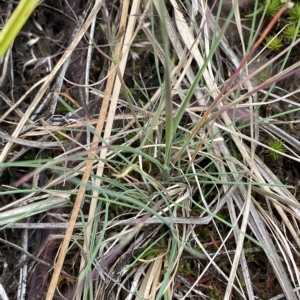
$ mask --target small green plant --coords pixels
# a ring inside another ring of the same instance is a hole
[[[66,140],[66,137],[58,132],[55,133],[56,138],[60,141]]]
[[[210,237],[214,235],[214,234],[208,227],[204,227],[202,231],[203,235],[206,237]]]
[[[261,4],[262,9],[265,11],[266,16],[270,17],[270,18],[274,17],[279,10],[282,6],[283,4],[281,0],[265,0],[264,3]]]
[[[212,288],[214,289],[210,290],[208,294],[211,298],[211,299],[218,300],[224,299],[223,298],[223,296],[221,291],[216,288]]]
[[[259,82],[263,82],[267,80],[270,76],[270,72],[267,70],[263,70],[258,74],[258,78]]]
[[[288,19],[292,21],[299,21],[300,17],[300,4],[298,3],[296,4],[288,11],[289,15]]]
[[[241,279],[238,279],[234,281],[239,284],[241,287],[245,287],[246,285],[245,281]]]
[[[280,140],[269,140],[267,143],[270,148],[266,150],[267,154],[269,155],[275,160],[279,159],[281,155],[278,153],[274,151],[276,151],[284,153],[286,150],[284,146],[284,143]]]
[[[270,35],[266,37],[266,41],[265,43],[267,48],[273,52],[279,51],[283,46],[282,38],[278,37],[280,36],[274,36]]]
[[[246,255],[245,255],[248,260],[253,261],[254,261],[255,257],[255,254],[253,253],[246,253]]]
[[[299,35],[299,31],[297,31],[297,27],[295,23],[289,25],[285,28],[284,32],[284,36],[287,40],[292,41],[296,35],[297,38]]]
[[[65,114],[71,111],[67,108],[67,107],[62,104],[61,104],[59,105],[58,105],[57,109],[57,113],[61,114]]]
[[[35,160],[35,156],[31,153],[26,153],[24,156],[24,160]]]
[[[183,275],[193,275],[194,273],[194,271],[189,261],[186,260],[182,260],[179,265],[178,272],[178,274]]]
[[[230,138],[229,141],[229,149],[231,154],[235,159],[240,160],[242,159],[242,156],[240,152],[238,151],[236,146]]]

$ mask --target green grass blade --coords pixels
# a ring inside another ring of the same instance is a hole
[[[17,7],[4,27],[0,33],[0,57],[2,57],[13,42],[13,41],[20,31],[35,8],[39,1],[37,0],[22,0]]]

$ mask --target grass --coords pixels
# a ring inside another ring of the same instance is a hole
[[[20,31],[37,5],[39,1],[35,0],[34,1],[26,0],[21,0],[14,12],[6,22],[6,23],[3,29],[1,30],[0,35],[0,57],[2,57],[6,52],[13,42],[13,41]]]
[[[290,91],[278,92],[281,80],[288,78],[298,66],[289,59],[297,53],[298,29],[288,47],[276,47],[276,53],[268,54],[265,36],[275,36],[280,16],[264,12],[256,0],[257,13],[235,7],[229,9],[224,5],[200,18],[205,9],[199,2],[197,10],[184,3],[157,1],[140,4],[133,0],[130,7],[125,0],[117,15],[114,7],[101,8],[101,3],[96,1],[93,8],[85,8],[86,16],[83,27],[77,19],[73,35],[63,54],[53,61],[54,68],[21,98],[32,97],[32,101],[18,114],[8,113],[0,119],[10,125],[10,140],[1,148],[0,165],[2,176],[0,224],[10,246],[10,229],[22,240],[25,257],[30,250],[26,241],[31,238],[28,228],[48,229],[60,247],[50,247],[51,239],[43,241],[43,250],[32,254],[45,259],[40,264],[49,268],[42,275],[29,270],[37,278],[46,278],[36,291],[26,273],[35,263],[31,260],[22,269],[24,276],[14,275],[19,281],[19,295],[10,295],[10,299],[23,299],[25,292],[52,299],[57,287],[67,300],[76,295],[76,299],[196,299],[207,296],[213,299],[267,299],[283,294],[289,299],[297,299],[299,283],[299,195],[293,188],[296,181],[285,179],[267,156],[273,155],[277,164],[286,164],[285,175],[293,170],[292,165],[299,163],[299,146],[291,126],[297,126],[289,116],[300,110]],[[80,48],[86,49],[84,83],[72,83],[72,88],[84,86],[85,100],[101,101],[93,119],[84,118],[74,105],[72,91],[60,89]],[[60,124],[50,118],[33,121],[29,117],[47,95],[60,103],[56,112],[63,116]],[[276,278],[274,285],[261,287],[255,278],[253,264],[256,260],[267,267],[270,275],[262,271],[259,278]],[[244,45],[237,49],[227,41],[227,27],[233,25]],[[94,31],[102,22],[96,18],[100,10],[103,18],[116,25],[113,31],[106,26],[99,36]],[[252,71],[251,64],[256,64],[266,52],[268,59]],[[257,82],[256,77],[267,69],[279,70],[268,73]],[[56,141],[55,148],[43,147],[46,141]],[[60,101],[60,93],[70,93],[70,99]],[[105,77],[105,89],[94,87]],[[279,110],[278,101],[287,105],[288,109]],[[101,42],[107,46],[98,49],[93,45]],[[51,232],[52,225],[64,229]],[[245,24],[243,14],[251,16]],[[133,46],[138,50],[131,56]],[[69,117],[62,107],[71,112]],[[270,144],[270,140],[282,143]]]

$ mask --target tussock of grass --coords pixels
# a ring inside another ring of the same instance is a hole
[[[287,177],[292,167],[300,162],[298,141],[291,126],[296,125],[291,116],[300,109],[292,91],[285,91],[280,84],[300,66],[289,58],[297,53],[299,38],[296,30],[293,43],[284,49],[276,43],[276,53],[267,52],[277,33],[275,16],[283,5],[271,13],[257,2],[245,1],[240,7],[227,4],[207,7],[204,2],[153,1],[140,3],[135,1],[123,1],[120,7],[110,5],[103,7],[99,1],[92,7],[85,7],[79,12],[86,18],[78,18],[71,39],[58,59],[51,58],[54,68],[21,97],[21,102],[32,95],[32,102],[13,116],[18,119],[11,126],[11,109],[0,121],[10,123],[10,135],[1,135],[7,140],[1,151],[0,166],[3,178],[11,178],[2,185],[0,221],[2,232],[16,228],[28,240],[28,228],[38,228],[53,234],[60,247],[52,243],[51,234],[43,242],[42,258],[36,271],[29,269],[34,278],[46,278],[39,284],[42,288],[35,290],[26,276],[19,291],[40,294],[51,300],[57,288],[69,300],[76,294],[76,299],[196,299],[207,296],[211,299],[266,299],[283,294],[289,299],[298,299],[299,285],[298,255],[300,244],[298,225],[299,211],[299,195],[292,187],[297,181]],[[78,106],[76,97],[63,90],[67,80],[68,69],[81,54],[81,48],[85,49],[83,81],[69,83],[75,91],[81,87],[86,103]],[[43,100],[45,94],[59,103],[47,118],[33,121],[30,117]],[[260,287],[255,265],[262,264],[268,269],[258,275],[266,281],[276,280],[276,285]],[[287,163],[289,167],[281,177],[278,165]],[[230,42],[229,30],[235,30],[238,41]],[[276,156],[277,166],[268,159],[268,153]],[[24,256],[28,255],[28,244],[23,242]],[[285,111],[281,109],[278,102],[290,105]],[[281,145],[271,145],[268,140],[281,141]],[[55,149],[49,148],[49,141],[55,142]],[[59,121],[54,119],[53,114],[61,114]],[[268,33],[273,38],[264,44]],[[31,261],[25,266],[31,268],[35,262]],[[86,105],[92,117],[84,110]],[[101,28],[101,34],[97,35],[97,28]]]

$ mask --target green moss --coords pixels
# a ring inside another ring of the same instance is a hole
[[[294,5],[293,8],[291,8],[288,12],[289,16],[288,19],[293,21],[297,21],[298,22],[300,18],[300,4],[298,3]]]
[[[270,76],[270,72],[269,74],[268,70],[264,70],[262,71],[258,74],[258,78],[259,82],[263,82],[267,80]]]
[[[261,4],[262,9],[265,11],[266,16],[270,17],[271,18],[275,16],[278,11],[279,11],[283,4],[281,0],[265,0],[263,4]]]
[[[212,231],[207,227],[204,227],[202,231],[203,236],[206,237],[210,237],[214,235]]]
[[[255,259],[255,254],[253,253],[246,253],[246,255],[245,255],[247,259],[247,260],[254,261]]]
[[[236,283],[240,285],[241,287],[245,287],[246,285],[245,281],[241,279],[239,279],[235,281],[237,282]]]
[[[68,113],[69,111],[69,109],[65,106],[61,104],[62,105],[58,105],[57,109],[57,113],[62,114]]]
[[[267,149],[266,152],[269,155],[275,160],[279,159],[281,155],[273,150],[284,153],[286,150],[284,146],[284,143],[280,140],[271,140],[267,142],[268,146],[272,149]]]
[[[193,275],[194,273],[193,269],[189,261],[188,261],[184,259],[185,260],[181,260],[179,265],[178,272],[179,275]]]
[[[31,153],[26,153],[24,156],[24,160],[28,161],[35,160],[35,156]]]
[[[221,291],[220,291],[216,288],[213,289],[209,291],[209,295],[211,298],[211,299],[215,300],[219,300],[223,299],[223,295],[222,295]]]
[[[287,26],[284,31],[284,37],[290,41],[294,39],[295,35],[297,38],[299,35],[299,31],[297,31],[297,28],[295,24],[291,24]]]
[[[274,36],[270,35],[266,37],[265,41],[266,47],[270,50],[274,52],[278,51],[283,47],[283,43],[281,37],[277,36]]]

